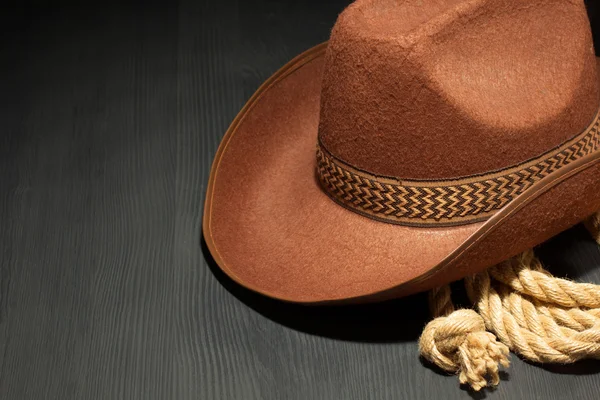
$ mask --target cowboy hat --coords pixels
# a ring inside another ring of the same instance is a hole
[[[427,1],[357,0],[339,16],[328,43],[314,47],[289,62],[258,89],[232,123],[217,151],[210,176],[204,209],[203,232],[208,247],[220,268],[239,284],[273,298],[304,303],[375,301],[397,297],[436,287],[480,271],[520,253],[579,222],[600,209],[600,160],[598,124],[599,83],[591,34],[583,1],[463,0]]]

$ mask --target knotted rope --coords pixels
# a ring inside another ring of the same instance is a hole
[[[446,371],[458,374],[461,384],[467,384],[477,391],[488,385],[494,386],[499,383],[499,365],[509,367],[509,349],[527,360],[542,363],[571,363],[584,358],[600,358],[600,285],[575,282],[553,276],[546,271],[531,249],[520,255],[465,279],[466,293],[476,310],[454,310],[449,286],[434,289],[429,294],[430,309],[435,319],[427,324],[419,341],[419,347],[421,355]],[[600,245],[600,212],[585,222],[586,226]]]

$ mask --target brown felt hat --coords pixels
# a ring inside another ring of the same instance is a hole
[[[374,301],[406,295],[444,284],[492,266],[536,245],[600,210],[599,81],[591,34],[583,0],[406,0],[357,0],[339,16],[328,43],[314,47],[292,60],[259,88],[232,123],[217,152],[210,177],[204,211],[203,230],[207,245],[221,269],[239,284],[273,298],[302,303]]]

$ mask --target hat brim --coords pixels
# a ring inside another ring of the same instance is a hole
[[[315,148],[317,141],[320,95],[320,82],[326,44],[321,44],[301,54],[277,72],[260,87],[231,124],[217,152],[211,171],[204,210],[203,229],[205,241],[217,264],[232,279],[243,286],[270,297],[286,301],[306,303],[375,301],[407,295],[446,283],[479,271],[529,248],[573,225],[600,208],[599,151],[576,161],[537,183],[486,221],[459,226],[430,228],[401,226],[373,220],[341,207],[323,192],[315,175]]]

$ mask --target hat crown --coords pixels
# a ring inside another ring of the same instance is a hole
[[[484,173],[516,165],[546,152],[580,133],[590,124],[598,109],[598,89],[595,58],[589,24],[583,0],[551,0],[542,2],[530,0],[357,0],[341,14],[333,30],[327,51],[322,85],[319,136],[321,144],[334,156],[358,169],[375,175],[409,179],[446,179]]]

